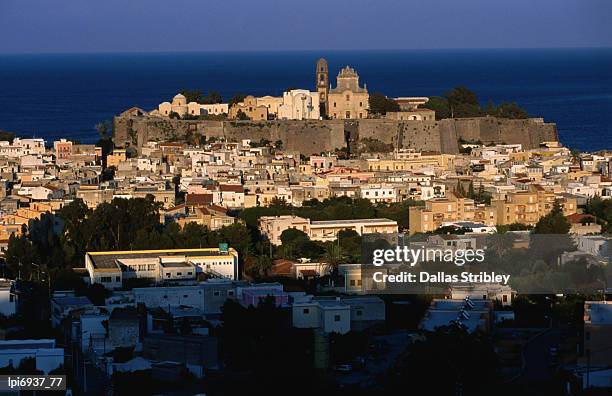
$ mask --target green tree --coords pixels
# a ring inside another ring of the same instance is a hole
[[[539,234],[566,234],[570,231],[571,226],[564,215],[563,216],[563,211],[558,201],[555,201],[552,209],[547,215],[540,218],[534,229],[534,233]]]
[[[429,97],[429,101],[422,106],[423,108],[427,108],[435,111],[436,115],[436,119],[440,120],[443,119],[450,118],[451,116],[450,108],[448,100],[444,97],[437,96]]]
[[[200,102],[203,96],[203,94],[201,90],[195,90],[185,89],[180,91],[180,92],[184,97],[185,95],[186,101],[187,103],[191,102],[195,102],[202,103]]]
[[[382,94],[382,93],[375,92],[369,95],[369,112],[373,114],[385,115],[388,112],[395,112],[400,111],[400,107],[398,103]]]
[[[112,139],[114,135],[114,126],[113,122],[109,120],[106,120],[97,124],[96,124],[95,128],[99,136],[99,140],[97,141],[96,146],[102,148],[102,154],[104,158],[114,150],[114,144]]]
[[[40,264],[40,258],[35,248],[27,236],[27,229],[23,225],[20,237],[13,234],[9,237],[7,249],[5,253],[5,260],[7,268],[14,278],[31,280],[35,278],[34,273],[37,272],[32,263]]]
[[[246,95],[242,94],[236,94],[230,99],[228,103],[230,107],[235,104],[237,104],[241,102],[243,102],[246,97]]]
[[[516,119],[525,119],[529,117],[529,115],[526,110],[523,109],[516,104],[516,102],[508,103],[503,101],[495,110],[492,115],[503,118]]]
[[[335,269],[340,264],[344,261],[344,254],[343,250],[339,244],[335,242],[328,242],[325,246],[325,253],[323,257],[324,262],[331,266]]]
[[[249,275],[256,279],[264,278],[268,276],[268,275],[272,269],[272,262],[271,258],[265,255],[261,255],[256,258],[252,264],[249,269]]]
[[[236,115],[236,119],[239,120],[244,121],[251,120],[251,118],[245,113],[241,110],[238,110],[238,111]]]
[[[0,141],[7,141],[10,143],[12,143],[15,137],[14,133],[10,132],[0,129]]]
[[[415,394],[448,395],[460,394],[471,395],[489,395],[492,389],[498,389],[501,383],[498,371],[499,362],[491,343],[485,335],[479,332],[469,332],[464,326],[442,326],[435,331],[424,334],[422,338],[411,345],[405,353],[401,354],[395,366],[396,373],[387,386],[391,389],[411,389]],[[423,381],[422,378],[431,378],[435,371],[435,381]]]
[[[223,100],[221,94],[218,92],[213,90],[209,90],[207,96],[206,96],[202,98],[200,103],[205,104],[213,104],[222,103]]]
[[[595,197],[590,199],[587,205],[586,212],[592,215],[597,219],[598,223],[602,225],[602,233],[612,233],[612,199],[602,199],[599,197]]]

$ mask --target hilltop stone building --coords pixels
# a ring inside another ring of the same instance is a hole
[[[333,119],[356,119],[367,118],[368,112],[368,105],[369,95],[365,83],[362,89],[359,85],[359,77],[356,71],[348,65],[340,71],[337,77],[337,86],[329,91],[327,99],[327,115]]]
[[[158,109],[150,112],[151,115],[156,115],[165,117],[169,117],[171,113],[175,113],[182,117],[188,114],[192,116],[209,115],[215,115],[228,114],[228,103],[202,104],[195,102],[188,102],[185,96],[179,93],[180,94],[175,95],[171,102],[162,102],[158,107]]]
[[[228,116],[230,119],[234,119],[238,118],[238,113],[241,112],[245,114],[252,120],[268,120],[268,107],[263,104],[259,104],[257,98],[250,95],[246,97],[242,103],[237,103],[230,107]]]
[[[279,108],[277,116],[278,119],[300,120],[307,119],[320,119],[320,101],[318,92],[312,92],[308,90],[297,89],[284,92],[283,97],[283,104]]]
[[[169,102],[164,102],[159,105],[158,109],[159,115],[166,116],[170,116],[171,113],[176,113],[181,116],[188,114],[194,115],[196,116],[200,115],[200,105],[195,102],[191,102],[187,103],[187,100],[185,96],[179,93],[180,94],[175,95],[171,103]]]

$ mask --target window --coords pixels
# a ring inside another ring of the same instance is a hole
[[[356,284],[355,279],[351,279],[350,282],[350,286],[355,286]]]
[[[215,296],[219,296],[220,294],[220,292],[218,291],[214,291],[213,294]]]
[[[303,314],[309,314],[310,312],[309,308],[304,308],[303,310]]]
[[[167,278],[170,278],[171,277],[171,273],[167,272],[169,273],[166,273]]]
[[[116,282],[120,282],[121,280],[119,276],[116,276]]]
[[[338,107],[336,106],[336,102],[334,102],[333,105],[334,108]]]
[[[349,118],[351,118],[351,115],[350,111],[346,111],[346,116],[347,120]]]
[[[192,275],[192,272],[187,272],[187,275]]]
[[[585,340],[588,341],[590,340],[591,336],[590,332],[588,331],[586,331],[585,334]]]
[[[101,282],[106,283],[112,282],[112,277],[101,277],[100,280]]]
[[[232,290],[228,290],[227,293],[228,296],[232,296],[234,295],[234,291]]]
[[[182,276],[182,273],[181,272],[177,272],[177,276]]]
[[[356,316],[362,316],[363,313],[362,310],[357,310],[356,312]]]
[[[505,304],[508,300],[508,296],[507,295],[503,295],[502,298],[502,300]]]
[[[337,322],[339,322],[341,320],[341,316],[339,315],[335,315],[334,317],[334,321]]]

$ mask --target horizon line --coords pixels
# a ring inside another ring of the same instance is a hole
[[[199,50],[195,49],[191,50],[152,50],[148,51],[128,50],[76,51],[46,51],[0,52],[0,56],[11,55],[93,55],[125,54],[127,55],[140,54],[144,55],[151,54],[222,53],[307,53],[321,52],[325,53],[334,52],[395,52],[412,51],[416,52],[421,51],[495,51],[538,50],[583,50],[606,49],[612,49],[612,46],[562,46],[540,47],[473,47],[439,48],[382,48],[374,49],[370,48],[358,49],[282,49],[219,49]]]

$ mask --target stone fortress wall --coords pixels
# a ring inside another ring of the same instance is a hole
[[[114,118],[115,129],[114,142],[119,147],[133,146],[141,147],[148,141],[182,141],[187,137],[196,135],[220,138],[237,142],[243,139],[258,141],[263,138],[272,142],[282,140],[286,151],[295,151],[308,155],[345,147],[348,143],[353,150],[359,139],[374,138],[386,143],[392,143],[394,147],[409,148],[419,151],[438,151],[444,153],[458,153],[458,139],[472,142],[518,144],[522,144],[524,148],[536,148],[541,142],[559,140],[555,123],[546,123],[541,119],[510,120],[493,117],[485,117],[458,119],[447,119],[436,121],[405,121],[386,119],[325,120],[226,121],[181,120],[147,116],[123,115]]]

